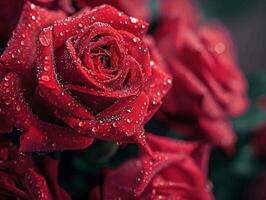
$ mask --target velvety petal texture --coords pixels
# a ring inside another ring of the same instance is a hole
[[[0,44],[6,44],[6,43],[11,36],[12,32],[15,28],[19,20],[20,16],[21,13],[23,9],[23,5],[28,1],[26,0],[2,0],[0,3],[1,10],[0,11]],[[30,0],[30,2],[31,2],[42,7],[53,10],[58,10],[60,9],[67,13],[72,13],[74,10],[71,4],[71,0]]]
[[[4,122],[0,126],[0,132],[11,132],[10,127],[15,127],[23,133],[20,139],[20,151],[39,151],[76,149],[81,149],[90,145],[94,138],[119,142],[135,142],[145,145],[144,125],[155,113],[161,104],[162,99],[170,88],[171,84],[169,75],[155,61],[151,61],[149,47],[144,38],[148,25],[147,23],[134,17],[130,17],[108,5],[102,5],[91,10],[88,8],[81,11],[72,16],[68,17],[61,11],[51,11],[27,2],[24,7],[20,20],[5,50],[0,59],[1,67],[0,100],[1,111],[0,120]]]
[[[230,123],[229,118],[242,114],[248,108],[247,89],[246,82],[235,61],[233,49],[231,41],[225,28],[220,25],[214,24],[209,24],[195,28],[191,28],[182,19],[177,19],[167,20],[159,27],[156,38],[160,49],[167,63],[168,68],[173,77],[173,86],[165,100],[158,118],[168,124],[172,129],[199,136],[203,136],[215,145],[223,148],[228,152],[232,152],[236,137]]]
[[[140,157],[129,160],[114,170],[108,173],[105,179],[103,187],[103,199],[144,199],[142,200],[172,199],[176,200],[181,199],[192,200],[209,200],[214,199],[211,193],[211,188],[206,176],[206,172],[202,166],[206,166],[208,162],[209,146],[201,142],[182,142],[158,136],[148,133],[147,136],[147,141],[153,151],[153,157],[141,153]],[[98,200],[100,191],[96,188],[92,192],[91,196]]]
[[[149,0],[131,0],[133,1],[125,0],[74,0],[75,4],[81,9],[89,6],[93,8],[94,7],[99,6],[103,4],[108,4],[115,7],[120,10],[131,16],[144,20],[149,22],[151,19],[151,11],[149,7]]]
[[[13,143],[4,141],[2,137],[0,139],[0,195],[1,199],[12,199],[43,200],[71,200],[70,196],[58,185],[57,177],[58,173],[58,162],[47,157],[35,157],[29,154],[24,154],[18,151],[17,147]]]

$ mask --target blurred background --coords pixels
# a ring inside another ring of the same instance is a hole
[[[219,19],[226,25],[230,32],[235,45],[239,64],[245,73],[249,83],[249,94],[251,101],[251,106],[248,112],[243,116],[237,119],[233,119],[234,126],[239,138],[237,152],[236,156],[229,158],[218,151],[214,151],[211,157],[210,170],[210,178],[213,182],[213,189],[217,200],[261,200],[266,198],[266,179],[262,175],[265,170],[265,162],[255,156],[248,146],[249,141],[253,134],[253,129],[265,121],[265,113],[258,107],[257,100],[259,96],[266,93],[266,70],[265,66],[266,48],[266,0],[200,0],[199,5],[207,20]]]

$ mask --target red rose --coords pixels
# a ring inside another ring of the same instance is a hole
[[[41,200],[69,200],[71,199],[67,193],[59,186],[57,182],[58,166],[58,162],[47,157],[38,158],[34,158],[29,154],[23,154],[19,152],[15,146],[10,142],[6,142],[0,141],[0,193],[1,199],[18,199]]]
[[[155,65],[157,64],[151,63],[148,49],[142,39],[147,28],[147,24],[141,20],[125,15],[112,7],[106,5],[90,10],[86,9],[67,19],[63,13],[45,10],[38,7],[33,4],[27,3],[24,8],[20,21],[7,48],[1,57],[2,69],[8,71],[0,84],[1,108],[7,120],[24,133],[20,141],[20,150],[25,151],[80,149],[86,147],[92,142],[92,138],[97,138],[122,142],[137,142],[144,143],[143,129],[144,121],[150,118],[160,105],[163,95],[169,88],[171,84],[164,84],[170,77]]]
[[[103,199],[146,199],[144,200],[169,199],[203,200],[214,199],[210,191],[210,187],[205,174],[202,170],[200,166],[201,161],[206,160],[206,155],[208,158],[208,148],[199,144],[201,143],[192,143],[180,142],[172,140],[171,139],[148,134],[147,140],[155,152],[152,158],[144,154],[140,157],[135,159],[131,159],[116,169],[108,173],[103,186]],[[92,193],[92,197],[99,200],[99,189],[96,188]],[[204,151],[200,149],[204,147]]]
[[[117,8],[117,9],[122,11],[129,15],[136,17],[143,20],[150,21],[151,15],[149,7],[149,0],[75,0],[76,5],[81,9],[87,7],[87,6],[94,7],[99,6],[103,4],[108,4]]]
[[[0,3],[1,10],[0,11],[0,42],[4,44],[8,41],[8,38],[10,38],[12,32],[16,26],[18,22],[21,12],[26,1],[27,0],[1,0]],[[71,1],[69,0],[31,0],[31,2],[41,6],[44,7],[51,9],[61,9],[69,13],[73,12],[73,9],[71,5]]]
[[[232,116],[236,116],[244,112],[249,104],[246,95],[246,82],[235,61],[233,54],[232,45],[227,32],[222,27],[215,25],[208,25],[195,29],[191,29],[181,20],[176,20],[178,19],[165,22],[158,31],[157,38],[159,48],[164,56],[173,77],[173,86],[171,90],[164,101],[159,117],[162,120],[174,129],[178,129],[182,128],[186,133],[200,133],[204,135],[215,145],[222,147],[231,152],[236,139],[228,118]]]

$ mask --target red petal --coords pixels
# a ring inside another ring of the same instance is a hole
[[[96,22],[101,22],[109,24],[114,28],[118,30],[124,30],[142,38],[146,32],[148,26],[144,21],[125,15],[114,8],[110,6],[106,5],[102,5],[102,6],[94,8],[93,10],[86,9],[74,17],[70,17],[71,20],[64,20],[57,23],[54,29],[54,45],[56,48],[62,45],[66,40],[72,36],[76,35],[78,24],[82,24],[83,27],[89,26]],[[66,27],[68,31],[65,33]]]
[[[32,4],[27,1],[24,7],[19,23],[14,32],[12,37],[9,42],[7,47],[1,57],[0,60],[7,67],[14,71],[27,77],[27,79],[32,80],[33,74],[32,68],[37,56],[37,47],[36,45],[39,33],[43,28],[52,24],[57,20],[65,18],[65,14],[60,11],[52,11],[46,10]]]
[[[13,73],[8,73],[2,81],[0,85],[1,102],[4,110],[6,114],[6,118],[10,119],[14,124],[14,126],[20,130],[25,132],[21,138],[21,145],[20,147],[22,151],[46,151],[53,150],[76,149],[80,149],[84,148],[88,146],[92,143],[92,139],[84,137],[78,134],[70,129],[66,128],[40,121],[32,112],[24,100],[18,76]]]
[[[69,113],[71,117],[71,115],[80,119],[94,119],[93,115],[82,105],[77,101],[61,87],[56,75],[55,69],[55,65],[53,57],[53,47],[52,43],[53,39],[52,32],[52,27],[46,29],[40,34],[39,38],[40,42],[39,47],[37,64],[38,72],[38,87],[40,91],[43,98],[51,104],[65,112]],[[44,45],[41,40],[45,40],[47,43]]]

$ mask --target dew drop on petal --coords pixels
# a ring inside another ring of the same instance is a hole
[[[39,42],[44,46],[49,46],[50,44],[50,43],[46,36],[44,35],[46,34],[41,34],[39,37]]]
[[[41,78],[41,80],[45,81],[49,81],[50,80],[49,76],[45,75],[42,75]]]
[[[138,19],[133,17],[130,17],[131,24],[132,23],[137,23],[138,21]]]
[[[92,132],[94,132],[94,133],[98,131],[98,128],[96,127],[92,127]]]
[[[83,122],[79,122],[78,125],[80,127],[81,127],[85,124]]]
[[[37,7],[33,4],[30,4],[30,8],[33,10]]]
[[[118,126],[117,125],[116,122],[113,122],[112,125],[114,127]]]
[[[21,107],[18,105],[17,104],[16,109],[17,111],[21,111]]]
[[[220,42],[216,44],[214,48],[215,52],[218,54],[222,54],[225,50],[225,45],[222,43]]]

